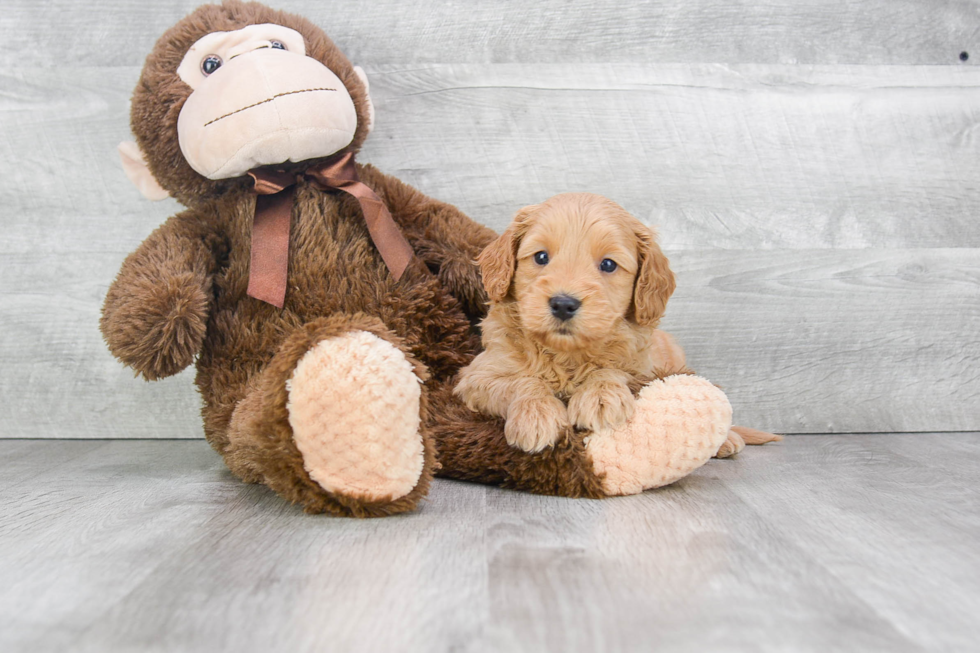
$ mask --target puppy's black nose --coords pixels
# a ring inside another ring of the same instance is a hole
[[[552,314],[557,318],[563,321],[566,321],[573,317],[581,305],[581,301],[571,296],[562,294],[552,297],[549,301]]]

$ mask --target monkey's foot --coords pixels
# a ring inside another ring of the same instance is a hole
[[[424,445],[420,431],[421,382],[403,353],[389,342],[365,331],[353,331],[320,341],[303,356],[287,384],[288,397],[287,408],[294,440],[309,476],[328,492],[367,502],[392,501],[409,494],[418,484],[424,465]]]
[[[591,457],[594,471],[601,477],[603,490],[609,495],[628,495],[672,483],[687,475],[708,461],[726,440],[731,424],[732,409],[724,393],[705,379],[688,375],[675,375],[651,383],[640,391],[633,417],[623,426],[614,430],[599,431],[591,436],[586,447]]]

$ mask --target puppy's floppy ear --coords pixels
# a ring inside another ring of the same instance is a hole
[[[526,206],[518,212],[511,223],[503,233],[486,247],[477,259],[481,269],[483,284],[490,300],[497,302],[504,300],[508,293],[516,267],[516,254],[520,241],[527,229],[527,224],[531,214],[538,205]]]
[[[656,233],[644,225],[637,229],[637,236],[639,259],[639,268],[634,287],[633,304],[635,321],[642,326],[656,326],[665,311],[667,302],[675,289],[675,278],[668,261],[656,241]]]

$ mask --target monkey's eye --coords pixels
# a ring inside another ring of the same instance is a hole
[[[272,42],[271,40],[271,46],[273,49],[277,49],[286,50],[285,46],[282,42],[277,40],[273,40]]]
[[[540,251],[535,253],[533,258],[534,258],[535,263],[542,266],[547,265],[549,261],[549,257],[547,251]]]
[[[602,272],[610,273],[615,271],[618,267],[618,264],[614,261],[607,258],[602,260],[599,267]]]
[[[216,55],[209,55],[202,61],[201,68],[205,76],[211,75],[214,72],[223,64],[222,59]]]

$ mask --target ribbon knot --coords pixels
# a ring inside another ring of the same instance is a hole
[[[395,280],[399,280],[413,256],[413,251],[382,200],[358,178],[353,153],[348,152],[340,157],[325,162],[300,174],[292,174],[268,168],[258,168],[247,173],[254,179],[254,191],[258,194],[253,224],[248,295],[278,307],[283,307],[287,285],[289,236],[294,193],[288,190],[305,177],[322,190],[340,190],[353,196],[361,207],[370,236]]]

